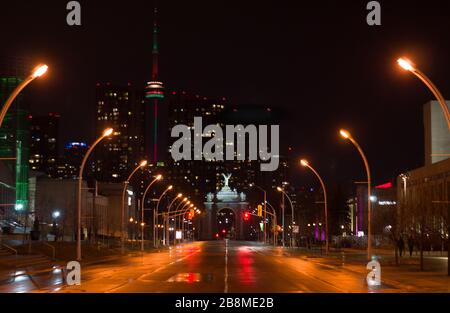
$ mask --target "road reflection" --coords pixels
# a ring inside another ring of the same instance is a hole
[[[237,265],[239,281],[242,284],[248,286],[254,286],[256,282],[256,278],[255,271],[253,266],[254,262],[252,255],[252,250],[247,246],[242,246],[237,249],[237,260],[238,264]]]

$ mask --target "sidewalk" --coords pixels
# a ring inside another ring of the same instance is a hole
[[[419,271],[419,255],[413,255],[412,257],[406,256],[399,258],[400,265],[395,267],[395,256],[393,251],[378,249],[374,252],[381,265],[381,281],[385,285],[399,288],[408,292],[450,292],[450,278],[447,274],[447,257],[439,256],[435,253],[429,256],[424,253],[425,265],[425,271]],[[307,250],[293,250],[288,248],[283,253],[293,257],[298,257],[306,261],[315,263],[332,269],[341,270],[346,270],[361,275],[362,277],[366,276],[370,271],[366,269],[367,261],[366,250],[348,249],[341,252],[331,252],[329,256],[307,253]]]

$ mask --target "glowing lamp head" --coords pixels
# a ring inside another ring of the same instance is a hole
[[[113,133],[113,129],[111,128],[107,128],[109,129],[104,130],[103,135],[103,137],[107,137],[111,135]]]
[[[180,192],[177,196],[177,198],[181,198],[182,196],[182,194]]]
[[[187,201],[187,197],[186,197],[182,200],[183,202]]]
[[[140,162],[140,167],[145,167],[147,164],[147,160],[144,160]]]
[[[172,184],[171,186],[170,184],[167,189],[168,190],[172,190],[173,188]]]
[[[280,187],[275,188],[278,190],[276,191],[282,192],[282,188]]]
[[[32,74],[32,77],[35,78],[40,77],[46,73],[48,69],[48,66],[44,64],[45,65],[38,65],[34,70]]]
[[[340,131],[340,135],[344,138],[346,139],[350,138],[350,133],[348,131],[341,129]]]
[[[162,178],[162,174],[161,176],[160,174],[156,176],[156,180],[161,180]]]
[[[22,203],[18,203],[15,205],[15,209],[18,210],[18,211],[23,210],[24,206]]]
[[[194,205],[195,204],[190,204],[190,207],[193,207]]]
[[[402,58],[399,58],[397,61],[398,65],[404,69],[405,70],[409,71],[413,71],[414,69],[414,68],[411,62],[406,59]]]
[[[307,160],[303,159],[300,161],[300,162],[302,166],[307,166],[310,164],[308,164]]]

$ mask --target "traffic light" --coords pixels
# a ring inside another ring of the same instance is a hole
[[[260,217],[262,217],[262,205],[258,205],[257,208],[257,215]]]
[[[244,217],[244,221],[248,221],[250,219],[250,215],[249,212],[244,212],[243,219]]]

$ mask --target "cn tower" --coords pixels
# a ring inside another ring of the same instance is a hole
[[[152,70],[151,81],[147,82],[145,92],[146,106],[146,116],[148,117],[145,128],[146,134],[146,149],[149,157],[155,165],[158,161],[158,105],[160,101],[164,99],[164,90],[163,83],[158,80],[159,71],[158,64],[159,53],[158,34],[159,31],[157,18],[158,10],[155,5],[154,11],[152,49]]]

